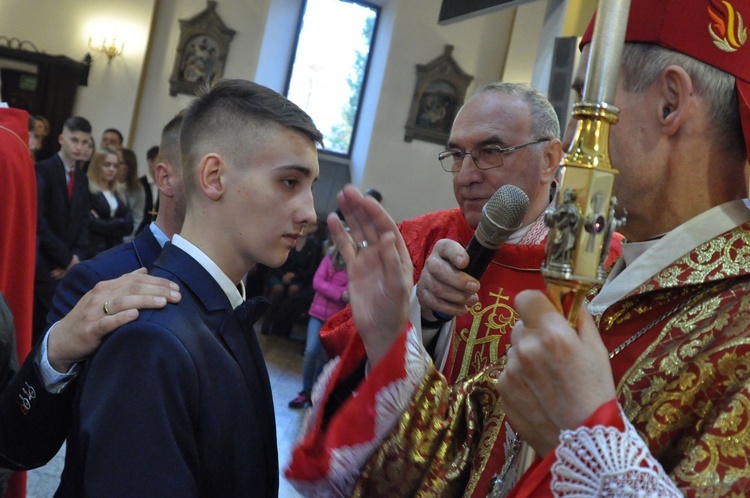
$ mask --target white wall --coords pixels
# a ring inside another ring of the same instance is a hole
[[[442,171],[436,157],[442,146],[417,140],[405,142],[403,137],[416,77],[416,64],[424,64],[443,54],[445,44],[454,45],[453,56],[464,71],[474,77],[469,93],[478,85],[501,79],[531,82],[548,0],[540,0],[443,26],[438,25],[439,0],[378,0],[383,7],[375,55],[352,160],[352,180],[362,188],[377,187],[384,195],[385,206],[397,221],[433,210],[455,206],[451,176]],[[169,81],[179,37],[179,19],[189,19],[207,7],[205,0],[0,0],[0,35],[29,39],[48,53],[65,55],[80,60],[87,51],[87,23],[100,17],[127,27],[125,54],[108,65],[105,58],[96,59],[87,86],[80,88],[75,111],[91,119],[97,140],[105,127],[116,127],[129,135],[141,70],[146,70],[139,116],[132,139],[142,173],[145,169],[145,151],[159,140],[162,126],[191,101],[188,95],[169,96]],[[279,20],[297,20],[299,0],[218,0],[217,13],[236,34],[230,47],[224,77],[254,79],[280,91],[288,61],[286,37],[293,36],[294,28],[277,28]],[[143,61],[154,5],[158,6],[150,58],[145,66]]]
[[[464,72],[474,76],[468,94],[479,85],[498,80],[504,66],[514,9],[509,9],[443,26],[437,25],[440,3],[432,0],[411,0],[407,2],[397,2],[391,42],[379,97],[361,184],[363,188],[376,187],[383,193],[385,206],[397,221],[438,209],[450,208],[456,206],[452,188],[452,176],[441,169],[436,156],[445,146],[417,140],[405,142],[403,138],[417,75],[416,64],[425,64],[443,54],[445,44],[454,45],[453,56]]]
[[[113,127],[122,131],[127,141],[135,99],[138,80],[141,73],[154,0],[128,0],[128,2],[63,0],[0,0],[0,34],[7,37],[15,37],[33,42],[38,49],[52,55],[63,55],[75,60],[81,60],[89,50],[88,43],[89,34],[104,26],[126,44],[123,55],[109,62],[105,56],[92,53],[94,61],[89,74],[88,87],[79,87],[73,112],[89,119],[98,146],[101,133],[105,128]]]
[[[159,143],[162,128],[171,118],[190,103],[192,96],[181,94],[169,96],[169,79],[172,71],[180,34],[178,20],[191,18],[206,8],[206,2],[202,0],[160,0],[150,60],[147,70],[134,147],[140,162],[149,147]],[[247,1],[218,1],[216,12],[228,27],[237,31],[230,45],[223,77],[251,79],[254,75],[259,56],[268,8],[268,0]],[[145,158],[141,169],[145,172]]]
[[[540,39],[542,35],[543,22],[548,2],[539,0],[526,5],[518,9],[514,20],[507,63],[502,74],[503,80],[507,81],[530,82],[533,74]]]

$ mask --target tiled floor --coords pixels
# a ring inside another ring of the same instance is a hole
[[[296,328],[291,338],[257,335],[267,364],[274,400],[281,476],[279,498],[295,498],[300,496],[284,478],[283,471],[289,459],[305,410],[293,410],[288,408],[288,402],[293,399],[301,388],[302,368],[302,354],[304,333],[304,324]],[[65,447],[47,466],[28,472],[28,498],[49,498],[53,495],[57,487],[64,462]]]

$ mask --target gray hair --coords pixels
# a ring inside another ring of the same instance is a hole
[[[681,66],[691,78],[695,92],[699,96],[707,103],[712,124],[709,131],[715,142],[720,148],[743,158],[746,152],[739,113],[737,92],[735,86],[735,77],[710,65],[682,53],[653,44],[639,43],[625,43],[622,56],[622,71],[624,89],[631,92],[643,92],[657,79],[665,68],[671,65]]]
[[[546,97],[540,92],[528,84],[507,82],[493,82],[479,87],[473,94],[477,95],[490,92],[500,95],[516,97],[526,103],[531,113],[531,118],[530,131],[535,138],[560,138],[560,126],[558,118],[553,107]]]

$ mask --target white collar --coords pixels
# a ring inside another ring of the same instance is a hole
[[[58,155],[65,168],[66,172],[67,173],[74,169],[75,167],[75,162],[70,163],[70,164],[66,163],[61,151],[58,151]]]
[[[166,243],[171,240],[169,238],[155,222],[151,222],[149,225],[150,230],[161,247],[163,248]]]
[[[202,251],[196,246],[183,237],[176,233],[172,240],[173,244],[187,253],[201,265],[215,280],[220,286],[225,293],[234,309],[244,301],[237,287],[221,269]]]

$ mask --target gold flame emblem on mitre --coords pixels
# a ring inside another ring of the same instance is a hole
[[[744,25],[742,15],[726,0],[719,2],[711,2],[708,8],[708,14],[712,21],[708,27],[711,36],[715,45],[720,49],[726,52],[734,52],[745,44],[747,37],[747,29]]]

